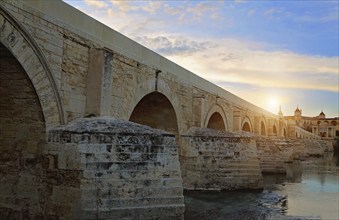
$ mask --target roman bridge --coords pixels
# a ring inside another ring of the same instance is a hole
[[[92,114],[98,116],[109,116],[137,122],[161,129],[174,131],[179,134],[184,134],[192,127],[204,127],[215,128],[226,131],[246,131],[269,136],[283,136],[283,131],[285,127],[280,124],[278,116],[270,113],[234,95],[203,79],[113,30],[59,1],[46,3],[39,1],[18,2],[14,1],[2,1],[1,38],[1,44],[2,57],[7,55],[17,62],[11,66],[21,66],[23,72],[29,79],[37,95],[44,117],[46,130],[60,124],[65,124],[77,118]]]
[[[24,1],[0,0],[0,133],[1,165],[0,182],[0,216],[15,216],[21,218],[39,216],[50,216],[58,218],[102,218],[146,216],[160,216],[164,214],[181,219],[183,211],[182,189],[214,189],[261,188],[262,182],[255,144],[250,133],[263,137],[285,138],[288,134],[286,122],[282,118],[252,104],[205,80],[82,13],[61,1]],[[121,134],[134,137],[122,142]],[[146,165],[148,174],[142,175],[140,169]],[[171,134],[141,126],[145,125],[175,134]],[[108,191],[115,195],[115,199],[108,199]],[[163,137],[154,145],[154,136]],[[147,199],[132,199],[131,194]],[[102,195],[94,194],[103,188]],[[148,198],[152,191],[157,196]],[[118,184],[124,184],[126,191]],[[133,124],[127,121],[135,122],[142,125]],[[113,175],[115,170],[120,176]],[[136,143],[139,148],[132,148]]]

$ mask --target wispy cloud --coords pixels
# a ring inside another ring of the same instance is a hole
[[[273,16],[281,13],[284,12],[284,9],[279,7],[274,7],[270,8],[268,10],[264,11],[263,15],[268,17],[272,17]]]
[[[107,5],[104,1],[96,0],[84,0],[85,3],[90,6],[93,6],[97,8],[103,8],[107,7]]]
[[[211,14],[210,18],[216,19],[221,17],[220,16],[218,12],[219,7],[218,6],[215,2],[201,2],[197,4],[187,8],[186,11],[188,14],[192,14],[193,15],[193,19],[201,19],[205,16]],[[218,3],[223,3],[221,2],[220,2]]]
[[[330,57],[310,56],[297,54],[287,51],[265,51],[265,44],[260,44],[232,39],[204,39],[204,40],[180,37],[168,36],[167,39],[172,42],[180,41],[180,48],[185,48],[184,52],[190,56],[183,56],[183,50],[176,50],[171,43],[167,49],[165,44],[160,48],[154,47],[155,50],[161,53],[163,51],[172,51],[165,55],[175,62],[189,69],[193,72],[209,80],[216,82],[227,82],[242,83],[264,87],[291,88],[297,88],[321,90],[334,91],[338,91],[337,81],[339,76],[338,69],[338,57]],[[152,43],[143,40],[143,43],[152,48]]]
[[[205,41],[200,42],[193,40],[187,38],[183,36],[170,36],[165,35],[161,36],[157,36],[153,37],[147,36],[138,37],[134,38],[136,41],[158,52],[165,56],[172,55],[189,55],[199,51],[205,50],[208,45],[208,42],[203,42]]]
[[[321,17],[308,15],[300,16],[296,16],[296,20],[300,22],[312,22],[310,23],[317,22],[315,23],[321,22],[319,23],[334,21],[339,21],[339,16],[338,11],[335,11],[328,14],[320,16]]]
[[[114,7],[116,7],[119,12],[121,12],[125,13],[133,10],[137,10],[139,8],[130,4],[130,1],[113,0],[110,1]]]

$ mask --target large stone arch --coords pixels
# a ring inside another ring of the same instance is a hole
[[[205,118],[204,122],[204,126],[208,128],[210,125],[210,128],[215,128],[213,129],[228,131],[228,127],[227,118],[225,113],[221,106],[217,105],[213,105],[209,110]],[[222,123],[215,120],[219,120],[221,117]],[[221,129],[223,127],[222,126],[225,128]],[[210,120],[212,119],[213,121]],[[218,129],[219,127],[220,129]],[[212,123],[214,124],[211,124]]]
[[[242,127],[241,125],[242,131],[250,132],[253,132],[253,127],[251,121],[249,117],[245,117],[242,122]]]
[[[149,80],[142,83],[135,89],[134,95],[132,100],[128,103],[130,105],[126,108],[128,109],[126,117],[126,120],[129,120],[130,116],[131,116],[134,109],[141,100],[147,95],[153,92],[158,92],[164,95],[169,101],[172,105],[175,111],[177,120],[179,134],[182,134],[187,128],[185,128],[184,123],[184,119],[183,114],[180,107],[181,106],[176,92],[171,89],[166,82],[160,79],[158,79],[157,84],[157,86],[155,86],[155,81],[153,80]]]
[[[43,165],[46,161],[42,153],[44,149],[46,133],[45,122],[43,112],[39,98],[29,77],[16,58],[1,42],[0,44],[0,164],[1,170],[0,174],[1,178],[0,183],[0,213],[1,219],[11,219],[22,214],[22,218],[30,218],[27,216],[38,216],[42,215],[46,200],[45,189],[42,178],[44,174]]]
[[[179,136],[178,122],[176,113],[174,108],[172,104],[168,98],[163,94],[159,92],[151,92],[143,97],[134,108],[129,118],[130,121],[149,126],[155,128],[167,131],[175,134]]]
[[[0,43],[4,45],[18,61],[28,76],[38,96],[42,109],[45,121],[46,130],[60,124],[65,124],[66,121],[63,107],[59,92],[54,78],[48,63],[37,43],[24,27],[0,5]]]

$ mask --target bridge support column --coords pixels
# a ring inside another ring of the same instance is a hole
[[[263,182],[257,154],[255,140],[249,136],[241,136],[240,134],[223,132],[217,130],[202,128],[190,128],[188,135],[181,135],[181,145],[185,146],[185,150],[181,156],[181,168],[184,188],[190,190],[224,190],[247,189],[263,189]]]
[[[184,203],[182,181],[178,156],[178,149],[174,135],[155,130],[149,127],[126,121],[106,117],[104,118],[88,118],[78,119],[67,125],[55,128],[49,132],[49,140],[44,153],[49,159],[47,174],[49,178],[50,197],[46,198],[47,208],[46,212],[61,219],[161,219],[165,217],[169,219],[183,219]]]
[[[234,111],[233,114],[233,131],[235,132],[237,131],[241,131],[242,127],[241,126],[241,112],[239,111]]]
[[[111,96],[112,92],[112,65],[113,55],[111,52],[101,49],[92,48],[90,51],[90,55],[88,71],[87,80],[87,87],[86,91],[87,95],[86,104],[86,114],[93,114],[96,116],[107,116],[111,114],[111,104],[112,100]]]

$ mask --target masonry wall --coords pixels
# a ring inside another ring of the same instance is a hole
[[[262,173],[286,173],[285,163],[290,163],[294,160],[304,160],[310,157],[318,157],[323,155],[325,150],[323,146],[319,142],[319,140],[313,140],[291,139],[270,139],[261,137],[257,137],[256,144],[260,166]]]
[[[264,186],[256,150],[255,140],[249,136],[243,136],[238,134],[221,132],[210,129],[192,128],[187,136],[182,137],[182,144],[185,150],[181,157],[181,168],[184,188],[191,190],[225,190],[248,189],[260,189]]]
[[[42,153],[45,137],[45,129],[42,111],[39,100],[31,82],[18,62],[6,48],[0,44],[0,219],[22,219],[29,218],[33,216],[42,216],[45,203],[44,196],[47,193],[42,180],[44,158],[42,157]]]
[[[48,212],[65,219],[182,219],[184,210],[183,192],[177,146],[174,135],[169,134],[130,122],[107,118],[91,118],[76,120],[71,124],[53,129],[49,134],[49,142],[44,153],[50,158],[50,165],[48,171],[56,180],[51,185],[53,193],[48,199]]]

